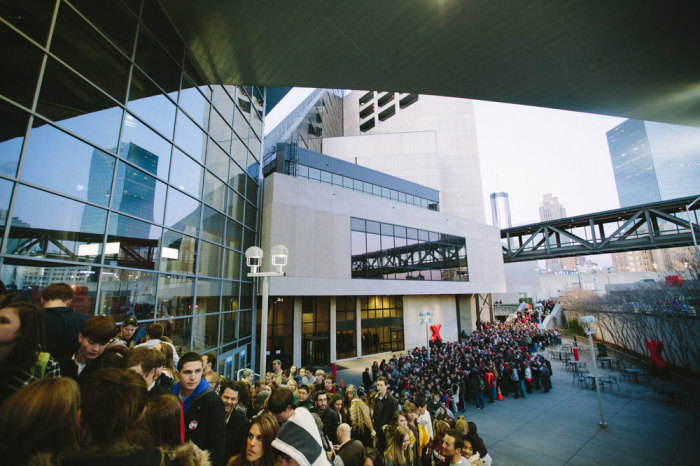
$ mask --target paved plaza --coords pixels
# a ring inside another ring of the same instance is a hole
[[[604,430],[599,428],[600,420],[596,392],[572,383],[572,373],[565,371],[562,361],[552,360],[553,388],[548,394],[535,391],[525,399],[507,398],[503,401],[487,405],[485,410],[477,410],[471,405],[462,413],[468,421],[474,421],[496,465],[648,465],[700,465],[700,458],[695,449],[700,443],[700,424],[697,399],[686,398],[683,404],[657,400],[650,385],[619,381],[620,389],[607,387],[602,394],[603,411],[608,427]],[[351,361],[343,361],[338,376],[346,383],[361,383],[361,373],[377,356]],[[581,359],[591,368],[590,351],[583,351]],[[599,369],[599,375],[619,375],[617,370]],[[379,355],[379,361],[390,356]]]

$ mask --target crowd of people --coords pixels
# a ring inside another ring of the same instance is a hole
[[[362,466],[446,466],[450,464],[491,465],[491,458],[474,424],[457,415],[471,403],[481,409],[501,396],[525,397],[535,389],[551,390],[551,365],[536,350],[557,340],[555,333],[539,333],[534,325],[522,322],[488,325],[455,343],[435,342],[429,359],[424,347],[365,369],[362,385],[338,386],[333,375],[294,366],[283,370],[281,360],[272,362],[272,370],[255,382],[253,370],[244,370],[240,380],[226,380],[217,373],[217,355],[191,352],[179,355],[158,322],[147,325],[143,342],[135,342],[139,322],[131,316],[117,328],[111,316],[85,316],[71,311],[72,288],[65,284],[51,284],[43,290],[39,308],[17,293],[0,294],[0,457],[9,464],[47,465],[128,464],[140,465],[237,466],[309,465]]]

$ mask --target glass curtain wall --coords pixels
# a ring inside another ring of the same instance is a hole
[[[336,298],[336,359],[343,359],[357,356],[356,345],[356,301],[354,296],[340,296]]]
[[[308,368],[316,366],[325,365],[330,362],[330,341],[329,337],[330,327],[330,297],[302,297],[302,364]]]
[[[404,350],[403,296],[370,296],[361,298],[360,302],[361,306],[362,350],[362,355],[391,351]]]
[[[1,279],[6,286],[37,298],[48,283],[65,282],[75,286],[74,310],[79,313],[110,315],[118,322],[132,314],[143,324],[160,320],[180,351],[228,351],[251,343],[253,285],[241,272],[242,252],[255,241],[258,191],[257,179],[264,105],[263,90],[253,87],[208,85],[157,2],[147,1],[5,1],[0,9],[1,56],[4,67],[0,89],[0,242]]]

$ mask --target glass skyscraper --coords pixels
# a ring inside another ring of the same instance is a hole
[[[140,0],[99,2],[84,0],[47,0],[26,2],[5,2],[0,9],[0,32],[4,70],[0,90],[0,109],[3,123],[0,133],[0,276],[6,286],[37,297],[50,282],[66,282],[76,287],[75,312],[110,315],[118,322],[133,314],[144,324],[161,320],[174,344],[183,351],[216,351],[228,358],[227,373],[251,365],[254,283],[245,276],[242,250],[255,243],[259,201],[258,182],[264,107],[264,90],[251,86],[208,85],[177,33],[157,2]]]

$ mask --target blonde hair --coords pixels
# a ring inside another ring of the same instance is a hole
[[[467,434],[468,432],[468,426],[467,422],[463,416],[459,416],[455,423],[455,430],[459,431],[463,436]]]
[[[393,431],[392,436],[388,440],[387,447],[384,454],[385,459],[396,465],[402,465],[407,463],[411,464],[413,461],[413,449],[409,446],[404,453],[402,449],[403,443],[407,435],[410,439],[411,432],[408,428],[401,426],[397,426]]]
[[[355,398],[351,401],[350,408],[350,418],[351,426],[361,434],[364,434],[366,428],[372,429],[373,427],[369,407],[359,398]]]

